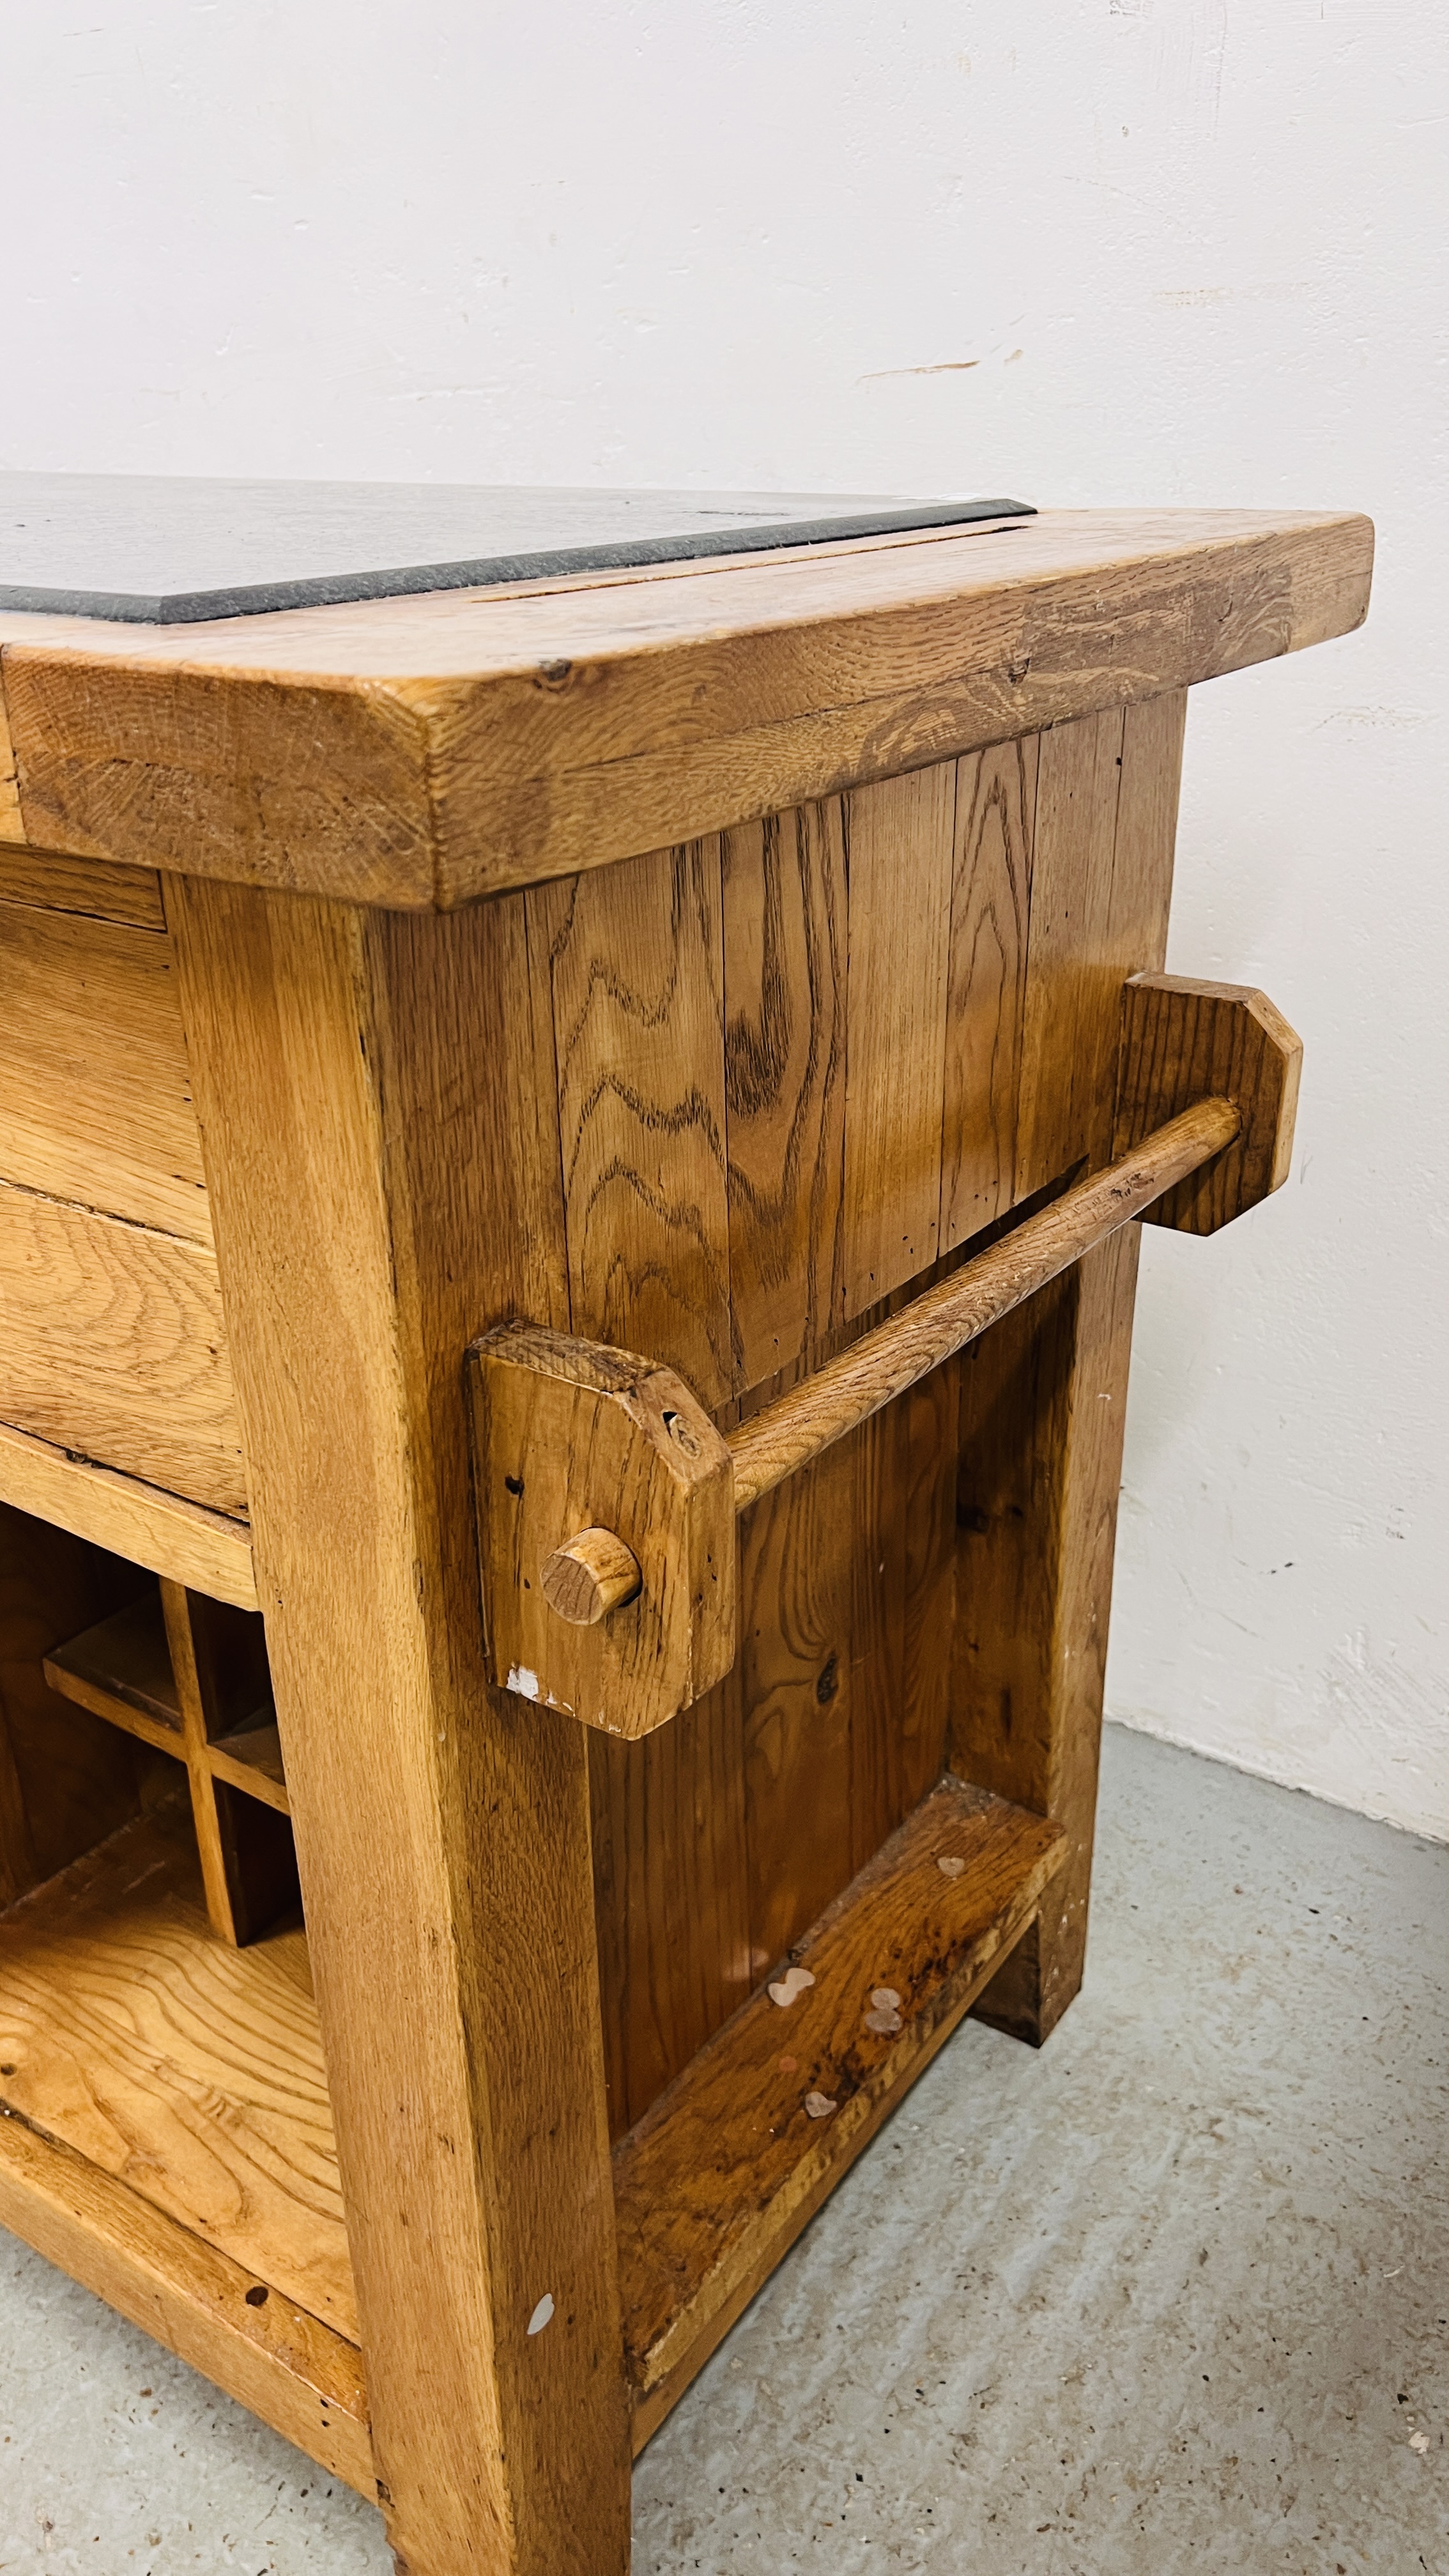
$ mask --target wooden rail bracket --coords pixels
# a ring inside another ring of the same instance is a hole
[[[525,1324],[500,1325],[469,1351],[485,1634],[493,1682],[627,1739],[660,1727],[729,1673],[736,1653],[736,1517],[1128,1222],[1138,1217],[1208,1235],[1281,1185],[1289,1165],[1302,1043],[1264,994],[1251,989],[1144,974],[1123,987],[1114,1157],[723,1438],[680,1377],[642,1357]]]
[[[490,1676],[494,1683],[626,1739],[652,1732],[722,1679],[734,1663],[737,1629],[735,1511],[729,1448],[676,1373],[638,1355],[516,1322],[498,1327],[471,1347],[468,1357],[485,1630]]]
[[[1270,999],[1258,989],[1145,973],[1129,980],[1123,990],[1114,1154],[1121,1155],[1190,1104],[1212,1094],[1230,1100],[1240,1113],[1241,1126],[1234,1141],[1142,1212],[1144,1221],[1200,1235],[1210,1235],[1281,1186],[1289,1171],[1303,1044]]]

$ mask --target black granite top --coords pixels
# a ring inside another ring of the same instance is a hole
[[[65,612],[118,621],[167,624],[652,564],[1031,514],[1029,506],[1013,500],[915,501],[854,496],[271,481],[0,473],[0,608]]]

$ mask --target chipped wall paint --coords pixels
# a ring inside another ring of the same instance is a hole
[[[862,0],[800,0],[790,10],[619,0],[542,15],[466,0],[284,9],[278,0],[100,0],[10,13],[5,45],[10,201],[33,210],[3,341],[0,461],[22,467],[962,491],[1020,488],[1043,502],[1354,503],[1380,518],[1380,580],[1366,634],[1200,691],[1190,727],[1173,966],[1264,982],[1308,1040],[1298,1162],[1280,1199],[1213,1245],[1148,1235],[1128,1456],[1110,1703],[1135,1722],[1375,1813],[1449,1837],[1445,1654],[1445,1009],[1445,351],[1442,12],[1421,0],[1374,12],[1361,0],[1057,0],[1009,13],[982,0],[922,0],[904,16]]]

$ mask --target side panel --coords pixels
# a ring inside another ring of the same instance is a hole
[[[559,1108],[562,1221],[572,1330],[631,1345],[678,1366],[726,1423],[815,1366],[1035,1193],[1108,1150],[1121,979],[1161,958],[1184,707],[1179,694],[982,751],[529,894],[530,956]],[[958,1448],[980,1456],[984,1368],[948,1368],[751,1513],[741,1528],[741,1649],[735,1676],[681,1727],[632,1747],[589,1747],[611,2127],[626,2128],[899,1823],[940,1770],[951,1712],[953,1604],[973,1634],[981,1569],[954,1537]],[[1018,1601],[997,1651],[1030,1658],[1076,1542],[1070,1509]],[[1031,1472],[1033,1400],[1019,1389],[996,1426],[1007,1483]],[[1082,1902],[1095,1741],[1073,1799]],[[1004,1791],[1059,1811],[1049,1766]],[[1041,1435],[1060,1475],[1065,1414],[1048,1404]],[[1090,1491],[1115,1491],[1110,1441],[1096,1448]],[[1115,1428],[1123,1394],[1115,1376],[1093,1432]]]

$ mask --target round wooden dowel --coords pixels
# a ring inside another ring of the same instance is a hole
[[[573,1625],[592,1625],[636,1597],[642,1586],[641,1568],[631,1550],[615,1533],[603,1527],[588,1528],[551,1554],[541,1570],[543,1596],[555,1613]]]

